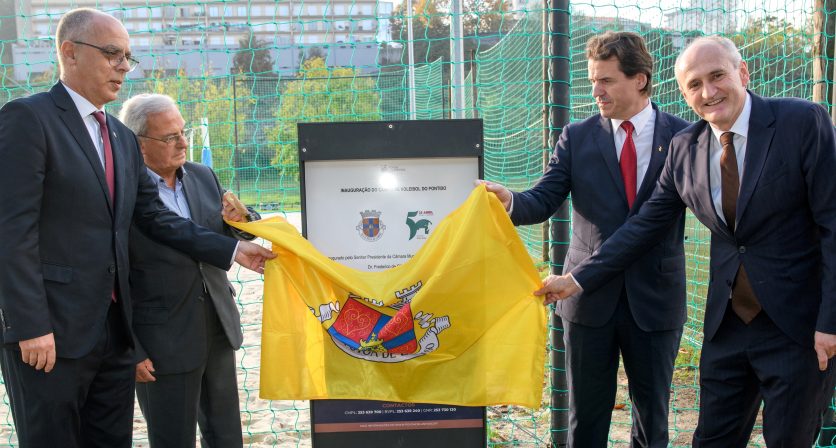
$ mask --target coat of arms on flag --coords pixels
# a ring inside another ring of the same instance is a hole
[[[436,350],[439,346],[438,334],[451,326],[448,316],[435,317],[422,311],[413,316],[411,302],[423,284],[420,281],[410,288],[395,292],[396,302],[387,306],[378,300],[360,297],[349,293],[344,302],[335,301],[320,305],[318,310],[310,309],[324,325],[333,319],[327,331],[333,341],[339,349],[353,357],[378,362],[401,362],[421,356]],[[419,341],[416,335],[414,321],[418,322],[423,332]]]

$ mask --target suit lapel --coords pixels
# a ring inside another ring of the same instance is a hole
[[[718,215],[711,195],[710,174],[710,159],[711,129],[708,123],[704,123],[704,128],[697,138],[697,142],[691,146],[690,155],[691,159],[690,164],[692,172],[691,175],[696,196],[699,206],[694,208],[697,210],[704,210],[703,215],[710,221],[706,225],[716,232],[722,233],[728,236],[732,235],[728,228]]]
[[[114,170],[114,193],[115,197],[113,203],[115,209],[120,210],[123,200],[124,189],[120,187],[122,182],[126,182],[127,172],[127,156],[126,149],[123,148],[123,144],[115,131],[116,127],[114,123],[114,118],[108,114],[105,114],[109,131],[113,158]]]
[[[202,210],[200,207],[201,203],[198,199],[199,189],[193,170],[186,170],[182,177],[182,182],[183,188],[189,208],[191,220],[197,223],[201,223],[203,217]]]
[[[671,141],[672,133],[667,118],[654,104],[653,107],[656,112],[656,118],[654,126],[654,133],[649,164],[644,177],[642,184],[639,188],[634,204],[634,208],[639,207],[651,194],[655,186],[658,174],[664,164],[667,153],[667,142]]]
[[[600,116],[598,124],[599,129],[597,132],[593,132],[595,144],[604,160],[607,167],[612,177],[619,196],[624,202],[625,206],[627,204],[623,178],[622,177],[614,143],[612,125],[609,119]]]
[[[752,196],[763,169],[771,144],[775,130],[772,126],[774,122],[774,116],[762,99],[750,92],[750,96],[752,101],[745,155],[743,172],[736,210],[736,221],[739,226],[747,205]]]
[[[66,126],[68,131],[77,142],[82,152],[90,164],[91,168],[97,179],[111,215],[113,215],[113,210],[110,204],[110,199],[103,166],[100,158],[85,124],[80,116],[75,104],[69,94],[60,82],[49,91],[57,107],[60,109],[59,116]],[[118,162],[115,166],[119,166]]]

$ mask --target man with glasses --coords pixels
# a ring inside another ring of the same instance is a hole
[[[99,11],[83,8],[67,12],[58,23],[56,41],[61,80],[49,91],[6,103],[0,112],[0,201],[3,205],[0,224],[0,335],[3,343],[0,362],[20,447],[131,447],[135,367],[131,330],[132,310],[129,283],[128,238],[132,224],[154,238],[194,258],[226,270],[234,260],[259,272],[272,253],[257,245],[225,236],[198,226],[165,208],[144,166],[136,137],[125,125],[103,112],[104,105],[116,99],[127,73],[137,64],[131,59],[128,33],[119,21]]]
[[[196,424],[200,425],[203,447],[233,448],[242,446],[242,437],[234,350],[239,348],[243,340],[238,309],[225,271],[198,261],[148,238],[141,230],[133,228],[130,237],[131,292],[134,315],[133,327],[136,338],[136,375],[138,400],[148,425],[150,447],[195,447]],[[187,140],[184,130],[185,122],[175,102],[169,96],[157,94],[139,94],[125,102],[120,112],[120,120],[140,137],[140,147],[150,176],[156,181],[162,200],[170,210],[220,234],[238,235],[251,240],[253,235],[237,233],[223,222],[221,214],[224,193],[213,171],[202,165],[186,161]]]

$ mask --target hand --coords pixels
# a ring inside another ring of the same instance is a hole
[[[153,382],[157,379],[151,374],[155,371],[152,361],[150,359],[146,359],[136,364],[136,369],[135,380],[139,383]]]
[[[227,190],[222,197],[222,215],[225,220],[233,222],[248,222],[247,217],[249,213],[245,206],[241,202],[233,192]]]
[[[571,276],[567,274],[564,276],[551,275],[543,280],[543,287],[533,292],[538,296],[546,296],[542,304],[548,305],[559,300],[564,300],[576,294],[581,291]]]
[[[495,194],[500,201],[504,207],[507,212],[511,208],[512,194],[507,188],[500,184],[484,180],[478,180],[478,178],[475,182],[476,185],[482,184],[485,185],[487,191]]]
[[[814,339],[815,342],[814,347],[817,355],[820,371],[825,371],[827,368],[829,359],[836,355],[836,335],[816,331]]]
[[[266,260],[275,258],[277,256],[269,250],[254,243],[247,241],[240,241],[235,255],[235,261],[244,267],[258,273],[263,274]]]
[[[53,332],[42,336],[26,340],[19,341],[19,345],[21,349],[21,357],[23,362],[32,366],[37,370],[43,369],[46,374],[53,370],[56,360],[56,350]]]

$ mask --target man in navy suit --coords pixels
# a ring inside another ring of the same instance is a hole
[[[698,38],[681,53],[675,67],[678,84],[685,99],[702,120],[679,133],[672,141],[669,155],[653,195],[640,210],[590,258],[563,277],[548,277],[538,294],[545,294],[547,302],[564,299],[578,292],[598,289],[663,236],[666,228],[687,206],[712,233],[710,274],[700,369],[700,417],[693,441],[695,447],[746,447],[759,407],[763,403],[763,435],[768,446],[810,448],[834,388],[834,363],[830,360],[836,352],[836,134],[826,111],[817,104],[794,98],[764,98],[746,90],[750,74],[734,43],[721,37]]]
[[[132,223],[150,236],[197,259],[226,270],[234,260],[258,271],[272,254],[264,248],[207,230],[165,209],[143,163],[136,138],[127,127],[103,111],[104,105],[116,99],[126,74],[137,65],[131,56],[128,33],[119,21],[94,9],[77,9],[66,13],[58,23],[56,40],[61,80],[48,92],[9,102],[0,111],[0,203],[4,204],[0,219],[0,329],[3,344],[0,363],[21,447],[131,447],[135,365],[131,332],[132,310],[129,283],[128,239]]]
[[[488,190],[496,193],[510,212],[511,220],[518,225],[543,222],[553,215],[571,192],[573,209],[573,234],[564,265],[566,272],[587,258],[631,216],[636,213],[650,195],[662,168],[671,137],[689,123],[661,111],[650,101],[653,61],[641,37],[633,32],[608,32],[590,39],[587,46],[589,80],[600,113],[580,122],[567,125],[562,132],[547,170],[535,187],[520,193],[512,193],[498,184],[487,183]],[[568,442],[570,447],[591,448],[607,446],[610,420],[616,394],[619,354],[623,358],[633,410],[632,446],[666,447],[668,443],[668,405],[673,368],[686,316],[683,238],[684,214],[681,210],[645,254],[597,290],[556,304],[556,312],[562,318],[567,359],[570,405]]]

